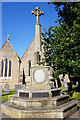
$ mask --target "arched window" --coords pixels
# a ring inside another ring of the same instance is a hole
[[[8,61],[7,57],[5,61],[3,60],[2,59],[1,66],[1,77],[5,77],[3,78],[7,77],[11,77],[12,71],[12,64],[11,60]]]
[[[9,78],[11,75],[11,68],[12,64],[11,66],[11,61],[9,61]]]
[[[2,59],[1,68],[1,77],[3,77],[3,76],[4,64],[3,60]]]
[[[28,72],[28,76],[30,76],[30,70],[31,66],[31,62],[30,59],[28,64],[29,64]]]
[[[8,62],[6,58],[5,63],[5,77],[7,77],[7,68]]]

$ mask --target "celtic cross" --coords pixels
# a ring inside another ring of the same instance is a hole
[[[36,17],[37,15],[37,24],[39,24],[39,16],[44,15],[44,12],[39,9],[39,7],[35,7],[37,8],[33,11],[32,10],[32,15],[33,13]]]

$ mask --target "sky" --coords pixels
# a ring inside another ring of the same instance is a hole
[[[36,16],[33,14],[32,16],[31,11],[34,11],[36,7],[40,7],[41,10],[44,11],[44,15],[40,16],[39,20],[41,25],[41,32],[44,33],[44,27],[47,30],[50,26],[54,26],[56,25],[55,21],[57,20],[57,16],[58,16],[56,11],[55,10],[55,5],[51,4],[48,4],[47,2],[2,2],[2,45],[6,42],[8,33],[10,36],[10,42],[12,46],[16,53],[20,55],[21,58],[31,43],[35,36],[35,32]]]

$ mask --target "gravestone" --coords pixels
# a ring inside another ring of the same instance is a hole
[[[77,88],[78,87],[80,87],[80,82],[78,80],[76,83]]]
[[[67,74],[65,74],[64,78],[67,83],[69,83],[70,82],[69,75]]]
[[[21,85],[15,85],[15,94],[19,93],[16,91],[20,89],[21,89]]]
[[[19,93],[18,92],[17,90],[21,89],[25,89],[26,87],[26,85],[24,84],[22,85],[15,85],[15,94]]]
[[[54,87],[53,83],[49,83],[49,84],[52,90],[53,86]]]
[[[77,81],[76,84],[77,88],[79,84]]]
[[[4,87],[4,93],[9,93],[10,92],[10,88],[9,84],[5,84]]]
[[[72,89],[72,85],[69,81],[69,83],[67,83],[68,87],[68,90],[71,91]]]
[[[0,96],[2,96],[2,86],[0,86]]]
[[[22,86],[21,84],[21,89],[25,89],[26,87],[26,85],[24,83]]]
[[[66,81],[63,82],[63,86],[67,91],[68,87],[68,86]]]

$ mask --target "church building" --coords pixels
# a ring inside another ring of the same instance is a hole
[[[42,11],[37,7],[36,8],[32,13],[33,14],[36,16],[37,20],[37,22],[35,26],[35,36],[32,42],[25,53],[24,54],[20,60],[20,58],[16,53],[13,48],[11,44],[10,45],[9,36],[8,34],[7,38],[8,36],[7,40],[3,46],[0,51],[0,82],[3,87],[3,89],[5,84],[9,84],[10,85],[10,89],[14,89],[15,87],[15,85],[20,84],[24,84],[29,85],[30,83],[30,79],[31,75],[30,74],[30,70],[31,66],[38,64],[42,61],[43,55],[43,49],[41,45],[41,25],[39,23],[39,16],[43,15],[45,13]]]
[[[0,51],[0,84],[2,85],[3,89],[5,84],[9,84],[12,89],[13,89],[15,84],[18,84],[19,80],[19,64],[20,58],[19,57],[14,50],[11,44],[10,43],[9,38],[9,34],[7,40],[5,43],[2,47]]]

